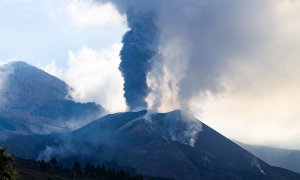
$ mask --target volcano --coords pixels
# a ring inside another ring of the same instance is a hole
[[[151,113],[147,111],[118,113],[105,116],[71,133],[66,137],[60,139],[60,143],[55,146],[47,146],[44,151],[39,152],[39,158],[56,157],[63,163],[70,162],[75,159],[79,160],[83,163],[87,162],[108,164],[123,168],[139,174],[148,176],[172,179],[242,179],[270,179],[287,180],[300,179],[300,175],[291,171],[271,166],[196,119],[187,116],[181,111],[177,110],[169,113]]]

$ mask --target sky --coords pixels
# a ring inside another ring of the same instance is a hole
[[[252,19],[255,25],[262,24],[262,36],[249,37],[255,39],[254,46],[235,55],[227,58],[228,66],[222,68],[222,75],[218,80],[222,86],[222,91],[216,93],[208,91],[194,97],[190,103],[191,109],[197,118],[209,125],[229,138],[252,144],[268,145],[285,148],[300,149],[300,97],[299,93],[300,87],[300,59],[300,20],[300,1],[286,0],[275,0],[266,5],[268,9],[260,9],[260,11],[269,12],[260,17],[261,13],[250,11],[258,16]],[[75,89],[72,94],[77,100],[82,102],[93,101],[101,104],[111,113],[127,110],[123,95],[123,79],[118,69],[120,61],[119,52],[122,47],[121,40],[123,35],[128,29],[125,15],[119,12],[112,4],[105,2],[96,2],[88,0],[0,0],[0,64],[15,60],[23,60],[44,70],[62,79]],[[173,109],[172,103],[165,94],[166,102],[164,106],[160,107],[160,111],[168,111]],[[258,30],[258,27],[245,26],[253,22],[244,22],[242,18],[238,27],[248,27],[242,30]],[[168,48],[178,48],[175,46],[168,46]]]

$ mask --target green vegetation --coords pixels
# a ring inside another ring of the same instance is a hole
[[[48,161],[50,162],[29,160],[15,157],[7,153],[7,147],[0,147],[0,180],[57,180],[114,180],[144,180],[143,176],[139,175],[132,174],[126,171],[122,170],[117,170],[109,168],[103,165],[94,165],[90,163],[87,163],[83,166],[76,160],[71,168],[65,168],[59,164],[56,158],[52,158]]]
[[[26,159],[15,158],[13,165],[16,169],[17,172],[16,179],[25,180],[29,179],[32,180],[90,180],[94,180],[92,179],[99,180],[144,180],[143,176],[139,175],[130,174],[130,173],[123,170],[116,170],[108,168],[103,165],[93,165],[89,163],[82,165],[77,161],[75,161],[71,169],[70,168],[66,168],[60,165],[54,157],[48,162],[42,161],[24,160]]]
[[[12,159],[13,161],[13,156],[6,153],[7,151],[7,147],[0,147],[0,180],[10,180],[15,179],[15,174],[16,174],[14,169],[13,168],[11,164]]]

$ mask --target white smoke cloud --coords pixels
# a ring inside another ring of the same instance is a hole
[[[166,46],[160,49],[160,53],[155,58],[153,66],[152,72],[148,74],[147,82],[152,92],[148,95],[147,100],[150,108],[157,112],[158,108],[161,111],[169,111],[180,107],[180,103],[178,101],[178,88],[177,84],[181,81],[184,75],[184,71],[185,71],[187,67],[185,59],[187,59],[187,55],[185,52],[185,47],[182,47],[181,41],[180,42],[179,38],[173,40],[172,42],[168,42],[168,46]],[[176,49],[176,53],[174,53],[174,49]],[[172,67],[172,71],[170,71],[170,67]]]
[[[175,86],[170,90],[166,91],[162,91],[163,97],[168,95],[169,91],[173,92],[177,92],[177,96],[173,96],[172,102],[177,101],[178,108],[190,109],[190,102],[194,97],[207,94],[209,92],[217,93],[225,90],[220,81],[221,76],[230,68],[231,63],[231,58],[250,49],[268,37],[264,24],[268,25],[272,22],[263,19],[269,14],[269,11],[265,11],[266,7],[266,3],[253,3],[233,1],[228,2],[220,1],[213,1],[209,2],[203,1],[190,1],[186,3],[176,1],[169,6],[163,6],[160,14],[159,25],[161,32],[161,49],[162,59],[164,66],[164,75],[172,74],[172,78],[166,81],[155,80],[162,84],[169,84],[174,81]],[[160,101],[161,105],[160,109],[167,109],[170,103],[167,101]],[[176,16],[167,12],[177,11]],[[161,74],[153,76],[161,78]],[[260,22],[256,20],[260,17]],[[154,70],[150,73],[155,74]]]

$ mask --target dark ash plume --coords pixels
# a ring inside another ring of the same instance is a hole
[[[153,14],[151,13],[138,12],[130,8],[127,12],[127,20],[130,30],[124,35],[123,40],[123,47],[120,54],[121,58],[121,63],[119,68],[123,75],[124,79],[124,88],[126,101],[128,106],[129,106],[130,110],[141,109],[141,108],[146,109],[148,106],[145,100],[145,98],[148,94],[150,90],[147,84],[147,75],[151,70],[151,60],[155,55],[157,50],[158,30],[153,20],[154,18]]]

